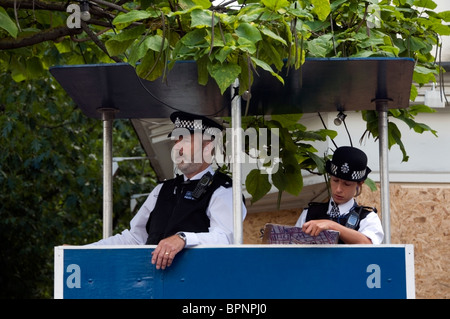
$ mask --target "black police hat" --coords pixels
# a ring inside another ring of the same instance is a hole
[[[354,181],[358,182],[363,181],[366,179],[371,170],[367,165],[368,160],[366,154],[359,149],[352,147],[348,146],[344,146],[336,149],[334,153],[331,162],[329,159],[326,163],[325,169],[330,175],[349,181]]]
[[[184,128],[188,130],[192,133],[196,131],[200,131],[207,134],[211,135],[215,135],[223,130],[223,126],[211,119],[207,117],[199,115],[189,113],[181,111],[176,111],[171,114],[170,117],[171,120],[175,125],[174,129],[180,128]],[[168,135],[170,137],[172,133]]]

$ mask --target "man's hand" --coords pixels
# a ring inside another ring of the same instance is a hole
[[[173,260],[178,252],[179,252],[183,249],[185,245],[185,241],[177,235],[174,235],[161,240],[155,249],[152,253],[152,258],[151,263],[156,265],[156,269],[164,269],[172,264]]]

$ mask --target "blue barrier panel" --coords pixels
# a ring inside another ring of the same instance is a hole
[[[151,263],[151,253],[155,246],[113,246],[93,247],[63,246],[55,247],[55,298],[153,298],[182,299],[186,298],[205,299],[241,299],[344,298],[415,298],[413,245],[313,245],[309,246],[295,245],[232,245],[217,247],[207,246],[185,249],[177,255],[172,266],[163,270],[158,270]]]

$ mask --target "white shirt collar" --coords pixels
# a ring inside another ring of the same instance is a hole
[[[347,214],[354,205],[355,201],[353,198],[347,202],[343,204],[340,204],[338,205],[339,211],[340,216]],[[330,211],[332,206],[331,203],[333,200],[332,198],[329,202],[328,212]]]
[[[190,180],[195,180],[199,179],[205,174],[208,172],[211,172],[209,173],[214,174],[214,171],[211,165],[204,170],[193,176]],[[189,179],[184,175],[183,174],[184,180],[185,181]]]

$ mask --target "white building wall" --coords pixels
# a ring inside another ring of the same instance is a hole
[[[389,121],[395,122],[402,134],[402,140],[409,158],[408,162],[402,162],[403,155],[398,145],[394,145],[389,152],[388,156],[389,160],[389,182],[445,183],[450,183],[450,111],[447,107],[443,109],[437,109],[436,113],[418,115],[415,119],[418,122],[426,124],[433,129],[437,131],[437,138],[431,132],[425,132],[421,134],[417,133],[412,130],[403,122],[389,118]],[[368,166],[373,170],[369,177],[378,183],[379,180],[379,144],[372,136],[369,138],[365,137],[361,144],[360,139],[364,132],[366,123],[362,120],[360,112],[347,113],[346,123],[353,141],[353,146],[360,148],[366,153],[369,159]],[[334,126],[333,121],[336,114],[328,113],[328,127],[337,131],[338,135],[334,142],[339,146],[350,145],[349,139],[343,125],[338,127]],[[329,144],[334,150],[334,145],[330,142]]]
[[[441,38],[443,42],[442,51],[442,61],[446,61],[449,62],[450,60],[450,36],[445,36]],[[450,1],[448,0],[435,0],[433,1],[437,4],[437,8],[433,11],[437,12],[450,11]]]
[[[450,105],[443,108],[437,108],[435,113],[418,115],[414,121],[426,124],[437,132],[437,138],[429,132],[419,134],[410,129],[405,123],[397,120],[389,119],[397,124],[402,134],[402,140],[409,158],[408,162],[402,162],[402,152],[397,145],[393,146],[389,152],[389,182],[443,183],[450,183]],[[347,116],[346,121],[354,146],[363,150],[368,155],[369,161],[368,165],[373,170],[369,177],[375,181],[379,182],[379,144],[372,138],[365,137],[361,145],[359,140],[364,132],[366,123],[362,120],[360,112],[346,112]],[[339,146],[350,145],[349,139],[343,125],[337,127],[332,123],[337,113],[327,113],[327,127],[335,130],[339,133],[334,142]],[[442,45],[442,62],[450,62],[450,36],[441,37]],[[438,5],[434,12],[450,11],[450,0],[433,0]],[[414,103],[424,103],[424,94],[426,90],[431,90],[431,84],[419,89],[419,94]],[[450,75],[445,73],[445,94],[450,101]],[[334,149],[334,145],[330,142],[326,145]]]

